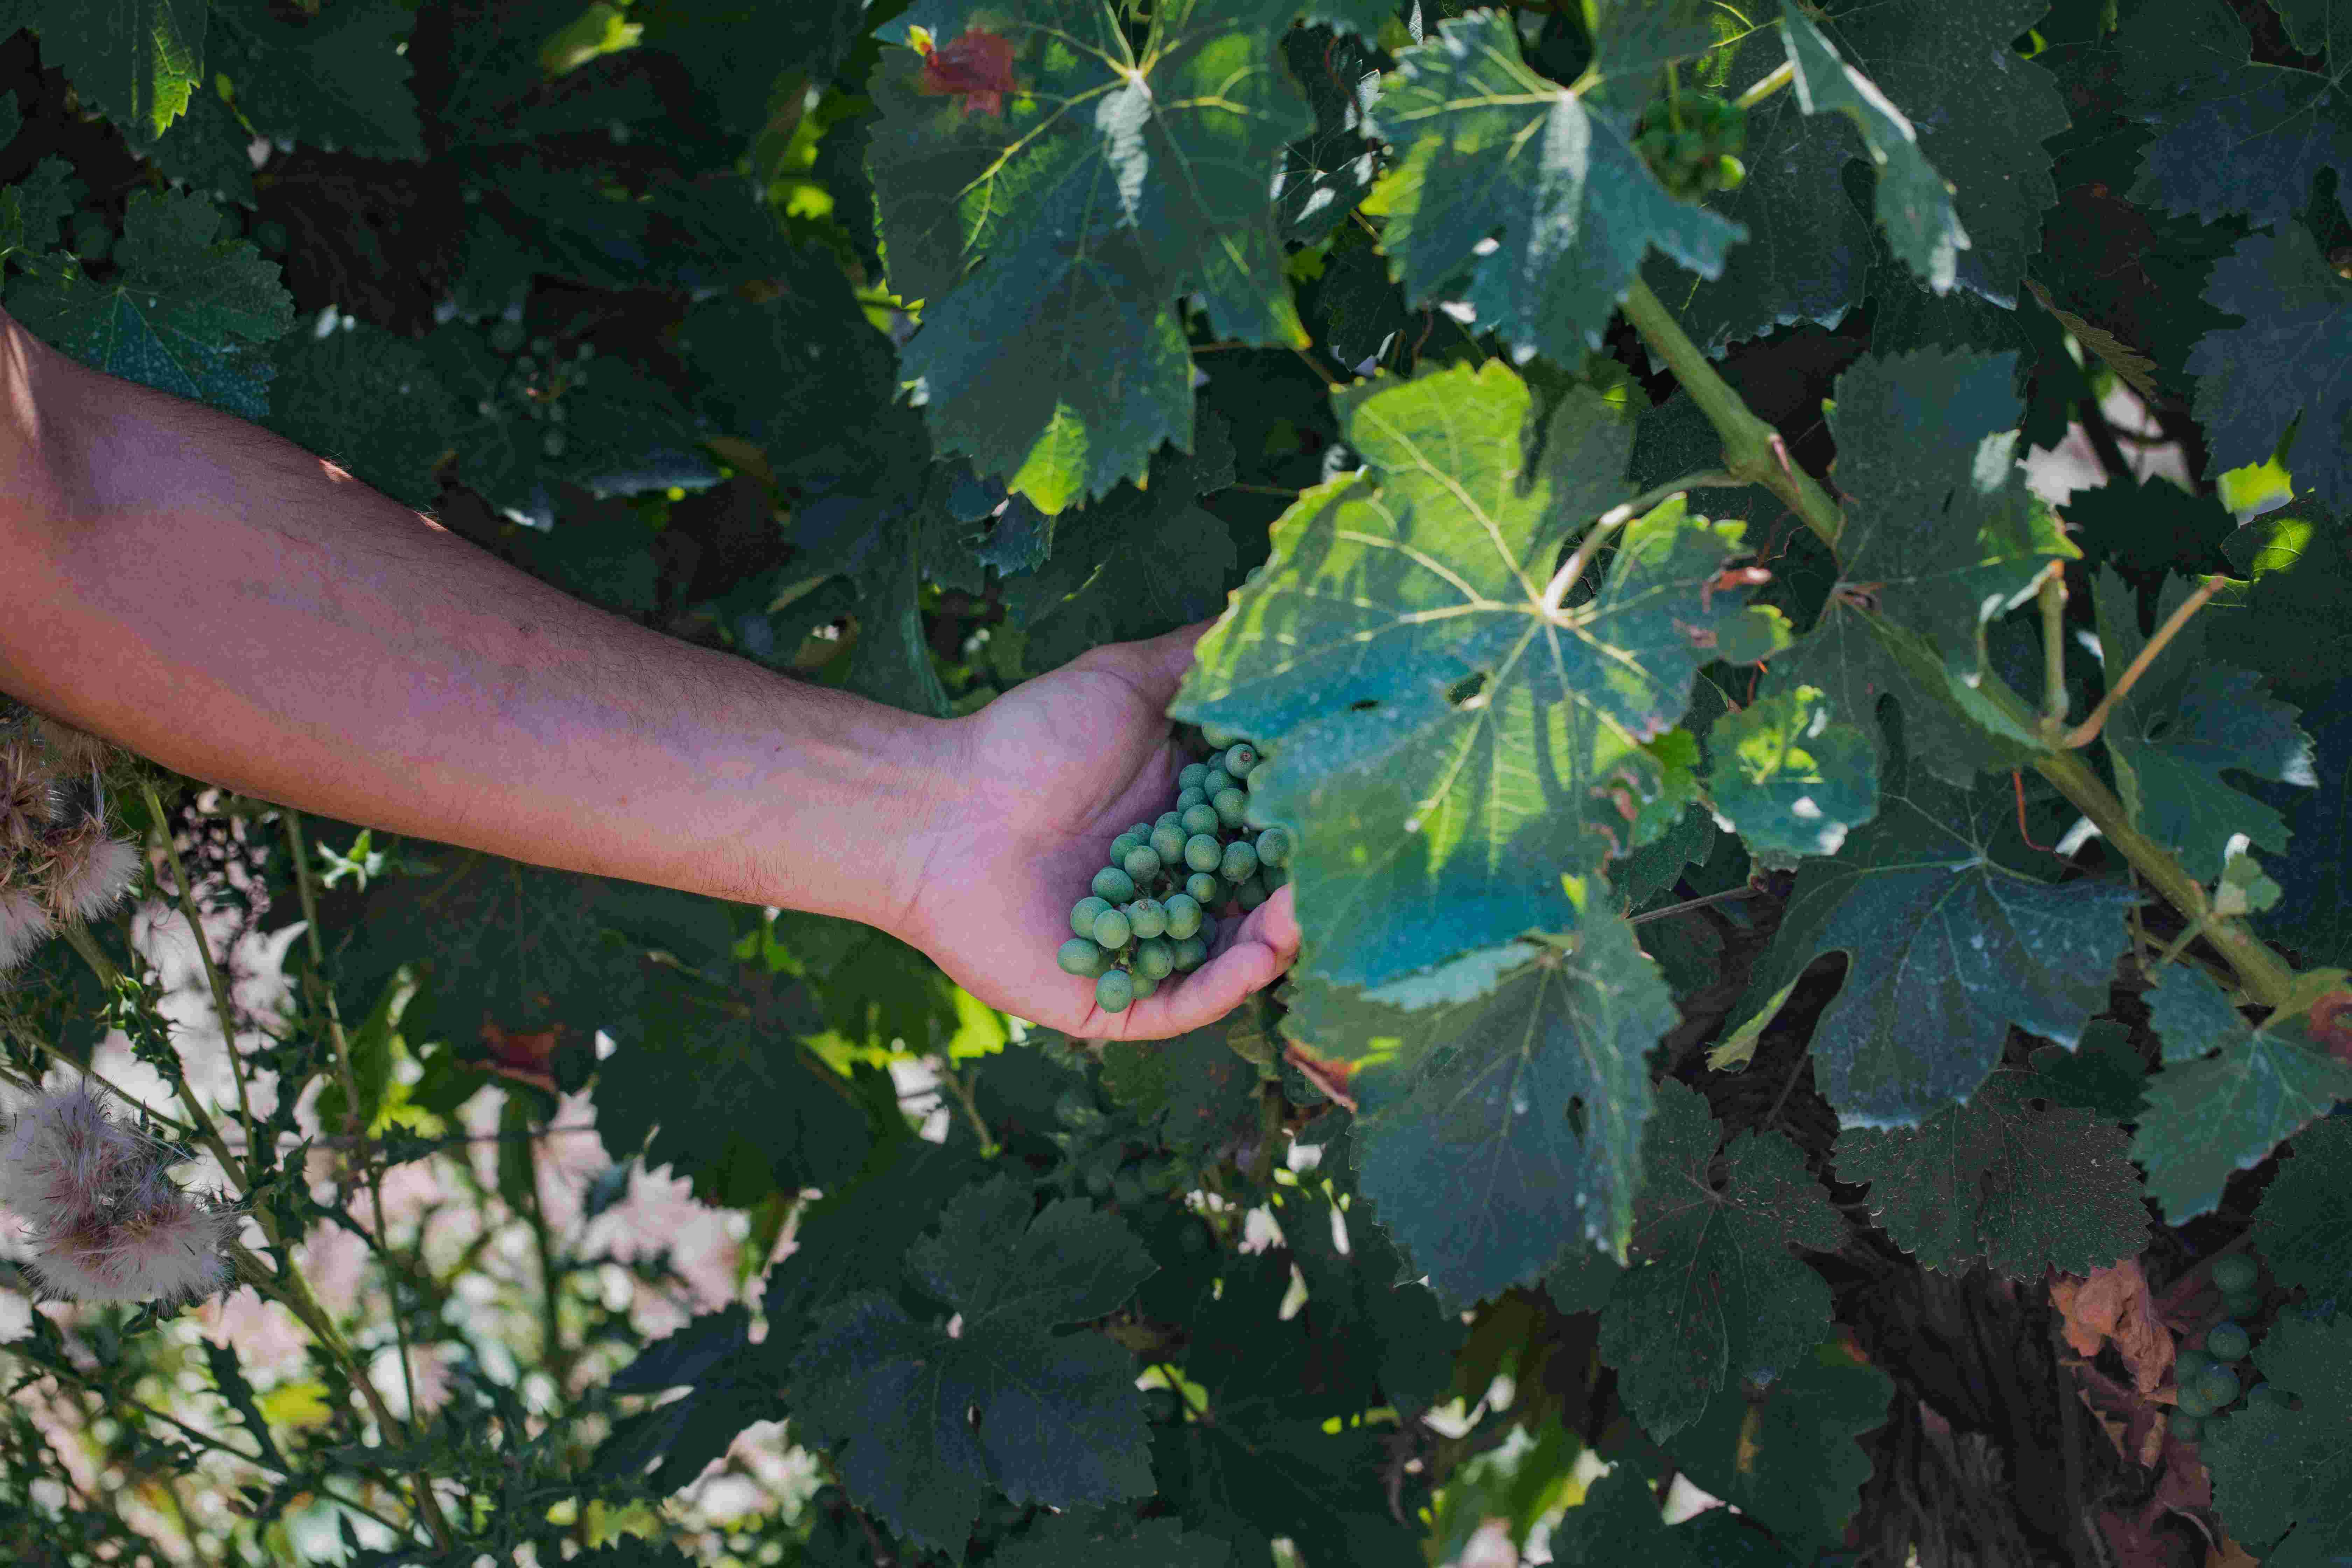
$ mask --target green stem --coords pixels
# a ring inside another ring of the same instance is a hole
[[[236,1041],[236,1016],[225,978],[215,963],[193,895],[193,889],[178,855],[172,830],[152,782],[142,776],[141,783],[143,799],[155,827],[176,886],[178,904],[189,927],[209,984],[224,1036],[224,1043],[237,1089],[238,1111],[248,1158],[257,1159],[258,1141],[252,1119],[244,1063]],[[245,1184],[249,1189],[257,1181],[253,1168],[247,1167]]]
[[[2045,726],[2053,729],[2063,724],[2069,704],[2064,675],[2064,607],[2067,596],[2061,564],[2053,562],[2042,575],[2037,591],[2042,622],[2044,658],[2043,719]]]
[[[2063,794],[2158,892],[2192,923],[2201,923],[2205,939],[2230,963],[2252,1002],[2273,1008],[2284,1003],[2295,980],[2294,970],[2235,919],[2213,915],[2203,886],[2171,853],[2139,831],[2124,806],[2079,752],[2062,749],[2036,757],[2034,769]],[[1788,460],[1777,432],[1748,409],[1645,286],[1636,280],[1625,296],[1624,313],[1647,343],[1668,365],[1719,434],[1728,471],[1779,494],[1817,536],[1833,548],[1843,531],[1843,513],[1818,484]],[[1987,671],[1977,690],[2028,734],[2037,731],[2038,718],[1998,677]]]
[[[1736,107],[1748,110],[1791,84],[1794,79],[1794,62],[1784,60],[1782,64],[1752,85],[1733,100]]]
[[[1823,542],[1834,546],[1843,529],[1843,511],[1818,482],[1791,462],[1779,432],[1748,407],[1644,283],[1635,279],[1623,300],[1624,314],[1717,429],[1722,444],[1725,470],[1740,482],[1760,485],[1780,498]]]

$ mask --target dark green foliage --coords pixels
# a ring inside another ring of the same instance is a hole
[[[2332,1118],[2312,1127],[2289,1142],[2278,1174],[2264,1192],[2254,1219],[2254,1241],[2273,1279],[2283,1287],[2308,1290],[2311,1309],[2326,1316],[2335,1313],[2352,1297],[2352,1122]]]
[[[2340,1318],[2331,1325],[2289,1316],[2273,1327],[2255,1352],[2254,1361],[2271,1384],[2294,1395],[2301,1409],[2251,1405],[2217,1423],[2203,1449],[2212,1473],[2216,1504],[2249,1547],[2280,1568],[2315,1568],[2338,1558],[2352,1530],[2352,1468],[2347,1468],[2345,1428],[2352,1388],[2352,1320]]]

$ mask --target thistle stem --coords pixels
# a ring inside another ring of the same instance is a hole
[[[237,1045],[236,1019],[225,977],[214,961],[188,879],[173,841],[173,833],[152,780],[141,778],[142,795],[176,885],[177,900],[201,959],[223,1032],[225,1047],[236,1087],[239,1120],[249,1154],[257,1146],[244,1065]],[[258,1178],[248,1169],[245,1185],[250,1189]]]

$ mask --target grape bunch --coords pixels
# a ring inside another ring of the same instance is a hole
[[[1066,973],[1094,980],[1097,1003],[1106,1012],[1121,1013],[1135,1000],[1150,996],[1173,974],[1191,971],[1205,963],[1222,915],[1255,909],[1285,883],[1293,842],[1284,828],[1251,829],[1245,817],[1250,777],[1262,760],[1255,747],[1239,741],[1181,769],[1175,805],[1152,823],[1139,822],[1117,836],[1109,846],[1108,865],[1095,874],[1089,893],[1070,910],[1071,938],[1060,947],[1056,961]]]
[[[1694,200],[1712,191],[1734,189],[1744,180],[1745,168],[1738,155],[1745,147],[1746,110],[1736,104],[1703,92],[1681,91],[1655,101],[1645,110],[1633,142],[1661,183],[1680,199]]]

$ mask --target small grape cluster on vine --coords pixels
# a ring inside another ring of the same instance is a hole
[[[2252,1257],[2233,1253],[2216,1259],[2210,1268],[2211,1283],[2220,1289],[2225,1318],[2205,1330],[2201,1346],[2180,1350],[2174,1367],[2177,1404],[2169,1423],[2172,1434],[2189,1442],[2201,1438],[2209,1422],[2242,1407],[2293,1408],[2289,1394],[2266,1381],[2244,1384],[2238,1367],[2252,1354],[2253,1337],[2238,1320],[2255,1316],[2264,1303],[2259,1284],[2260,1266]]]
[[[1679,199],[1696,200],[1711,192],[1736,188],[1744,181],[1746,170],[1738,155],[1745,150],[1747,110],[1739,105],[1704,92],[1681,90],[1657,100],[1645,110],[1633,142],[1661,183]]]
[[[1152,823],[1138,822],[1113,839],[1107,866],[1094,875],[1089,895],[1074,905],[1069,920],[1074,935],[1058,950],[1057,962],[1064,972],[1095,980],[1097,1002],[1106,1012],[1121,1013],[1135,1000],[1150,996],[1173,973],[1188,972],[1204,963],[1217,931],[1219,911],[1255,910],[1286,882],[1291,837],[1279,826],[1255,832],[1247,824],[1248,782],[1262,759],[1247,742],[1235,742],[1181,770],[1175,805]]]

